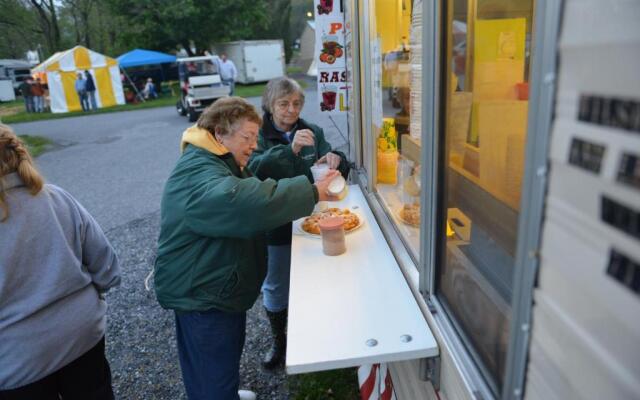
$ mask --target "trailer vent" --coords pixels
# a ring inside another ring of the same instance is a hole
[[[607,274],[623,285],[633,291],[636,295],[640,295],[640,263],[637,262],[622,254],[617,251],[612,249],[610,253],[609,265],[607,269]]]
[[[640,213],[628,206],[622,204],[605,196],[602,196],[601,201],[601,217],[603,221],[612,226],[623,231],[636,239],[640,239]]]
[[[617,180],[622,183],[629,185],[638,189],[640,189],[640,156],[633,154],[626,153],[622,155],[622,157],[618,172]]]
[[[599,174],[605,150],[605,146],[593,143],[577,138],[573,138],[569,153],[569,163],[585,170]]]

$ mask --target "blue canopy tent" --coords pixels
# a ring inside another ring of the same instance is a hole
[[[172,63],[176,61],[176,56],[159,52],[141,49],[135,49],[131,51],[121,55],[117,59],[122,68],[126,68],[145,65],[153,65],[167,63]]]
[[[155,51],[140,49],[135,49],[117,57],[120,67],[131,84],[133,89],[141,100],[145,101],[131,78],[125,69],[129,68],[154,65],[157,65],[160,73],[161,82],[165,80],[165,69],[161,64],[175,63],[176,59],[176,56]]]

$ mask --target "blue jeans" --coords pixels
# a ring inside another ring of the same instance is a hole
[[[268,268],[267,275],[262,286],[263,300],[263,304],[266,309],[271,312],[278,312],[282,311],[288,307],[291,254],[291,245],[280,245],[278,246],[268,246]]]
[[[33,96],[24,96],[24,100],[26,112],[29,113],[33,112],[35,111],[34,106],[34,100]]]
[[[77,91],[80,102],[80,106],[81,105],[83,111],[88,111],[89,109],[88,99],[87,96],[87,92],[83,91],[82,92],[78,92]]]
[[[95,95],[95,91],[86,91],[88,99],[87,105],[89,105],[90,103],[91,108],[89,109],[94,110],[98,109],[97,108],[96,98]]]
[[[35,96],[33,97],[34,105],[34,111],[40,113],[44,111],[44,97],[42,96]]]
[[[190,400],[238,400],[240,360],[245,340],[246,312],[231,313],[213,310],[202,312],[196,312],[176,313],[176,333],[180,365],[187,395]]]
[[[234,95],[235,83],[233,79],[221,79],[222,83],[230,86],[230,91],[229,96],[233,96]]]

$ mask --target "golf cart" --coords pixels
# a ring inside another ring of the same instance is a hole
[[[183,116],[187,115],[190,122],[195,122],[200,114],[206,107],[214,102],[219,98],[228,96],[230,92],[230,86],[222,84],[220,75],[218,71],[216,59],[211,56],[203,56],[199,57],[177,58],[181,95],[176,105],[178,113]]]

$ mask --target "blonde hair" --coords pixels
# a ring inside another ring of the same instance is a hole
[[[226,97],[218,100],[204,110],[196,123],[199,128],[205,129],[214,134],[218,127],[218,132],[221,136],[225,136],[233,132],[233,128],[244,119],[262,125],[262,119],[253,106],[246,99],[239,97]]]
[[[25,144],[17,136],[10,127],[0,123],[0,222],[5,222],[9,216],[8,205],[6,201],[6,194],[4,186],[4,177],[11,173],[16,172],[32,195],[38,194],[41,190],[44,184],[44,180],[33,164],[32,158],[27,149]]]

